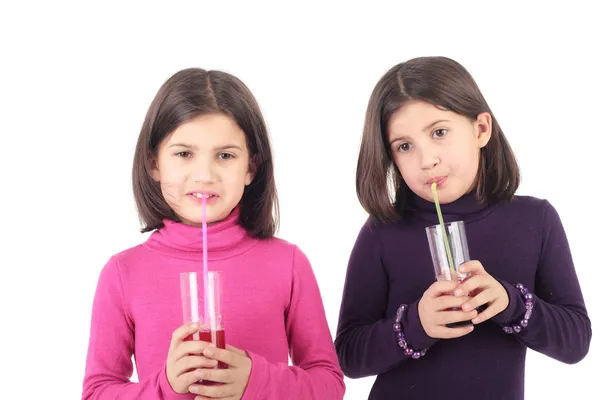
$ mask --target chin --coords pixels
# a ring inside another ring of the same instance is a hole
[[[202,226],[202,216],[201,214],[199,215],[190,214],[186,215],[180,215],[179,217],[181,221],[189,225],[200,227]],[[218,220],[209,214],[207,216],[207,224],[211,224],[218,221]]]
[[[441,205],[448,204],[454,202],[462,196],[457,196],[453,193],[450,193],[443,191],[438,190],[438,200]],[[427,200],[432,203],[434,203],[433,195],[431,191],[420,191],[419,196]]]

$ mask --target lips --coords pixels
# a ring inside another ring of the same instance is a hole
[[[196,198],[201,199],[204,197],[208,198],[207,199],[215,197],[217,197],[217,194],[206,192],[193,192],[188,194],[189,195]]]
[[[438,185],[442,183],[446,180],[446,177],[435,177],[430,179],[425,183],[428,185],[432,185],[434,182],[438,184]]]
[[[216,202],[220,198],[219,194],[215,192],[203,191],[194,191],[187,194],[188,197],[193,201],[198,204],[206,203],[207,205],[211,205]]]

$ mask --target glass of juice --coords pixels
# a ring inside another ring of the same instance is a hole
[[[203,279],[198,280],[198,276],[203,277],[195,272],[185,272],[180,274],[181,297],[183,314],[183,323],[197,323],[200,327],[199,331],[187,337],[185,340],[199,340],[211,343],[218,348],[225,349],[225,335],[221,305],[222,291],[222,271],[209,271],[207,277],[206,286]],[[220,362],[215,368],[224,369],[228,366]],[[216,383],[208,381],[199,382],[204,385],[216,384]],[[206,287],[206,297],[204,294],[204,287]]]
[[[468,245],[464,223],[463,221],[445,223],[443,227],[439,224],[426,227],[426,232],[428,241],[436,279],[438,281],[455,281],[462,282],[468,278],[468,274],[463,274],[458,271],[458,267],[464,263],[470,260]],[[446,325],[449,327],[456,327],[472,324],[469,320]],[[443,229],[445,230],[447,239],[447,247],[444,240]],[[449,258],[453,261],[450,266]],[[454,295],[450,292],[449,295]]]

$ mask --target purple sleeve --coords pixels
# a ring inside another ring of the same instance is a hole
[[[536,273],[535,288],[529,288],[533,293],[533,309],[527,326],[514,335],[526,346],[561,362],[573,364],[582,360],[588,352],[591,338],[591,327],[580,286],[574,266],[568,241],[558,213],[550,203],[545,202],[545,213],[541,256]],[[512,285],[518,282],[501,282],[509,294],[509,305],[506,310],[494,317],[493,320],[503,326],[517,324],[522,320],[526,310],[525,303],[519,290]]]
[[[389,371],[410,358],[403,353],[396,340],[393,328],[395,317],[386,317],[385,313],[388,306],[389,281],[382,260],[382,248],[376,232],[370,229],[367,222],[360,231],[351,254],[347,270],[335,344],[341,367],[347,377],[356,378],[379,374]],[[410,299],[410,304],[401,321],[403,325],[406,340],[412,348],[419,350],[432,346],[438,340],[429,337],[422,328],[417,309],[418,300]]]

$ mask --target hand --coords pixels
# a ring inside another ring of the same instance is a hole
[[[469,320],[477,317],[477,310],[471,310],[467,313],[459,308],[462,305],[470,298],[465,296],[457,297],[453,295],[447,295],[447,293],[451,293],[458,287],[458,283],[453,281],[439,281],[432,284],[423,295],[418,304],[418,312],[421,323],[427,335],[433,338],[456,338],[470,333],[473,329],[472,325],[449,328],[445,325]]]
[[[200,368],[211,368],[216,366],[217,362],[201,355],[206,347],[210,346],[210,343],[199,341],[183,341],[186,337],[198,331],[198,327],[191,324],[178,327],[173,333],[172,337],[166,365],[166,372],[168,381],[174,391],[179,394],[185,394],[189,392],[189,386],[201,379]]]
[[[223,383],[222,385],[214,386],[206,386],[199,384],[192,385],[189,389],[191,393],[199,394],[195,400],[216,399],[237,400],[241,399],[248,383],[252,366],[252,362],[245,351],[236,348],[228,344],[225,349],[221,349],[214,347],[207,347],[203,354],[210,359],[221,362],[228,365],[227,369],[201,369],[201,379],[209,381]]]
[[[478,261],[470,261],[460,266],[459,271],[462,273],[469,273],[472,275],[468,279],[462,282],[454,292],[455,296],[462,296],[466,293],[472,292],[476,295],[462,305],[462,309],[465,311],[476,309],[481,306],[487,304],[487,308],[474,318],[472,320],[473,324],[479,324],[493,317],[506,309],[508,305],[509,301],[508,295],[504,287],[499,282],[486,272],[482,264]]]

